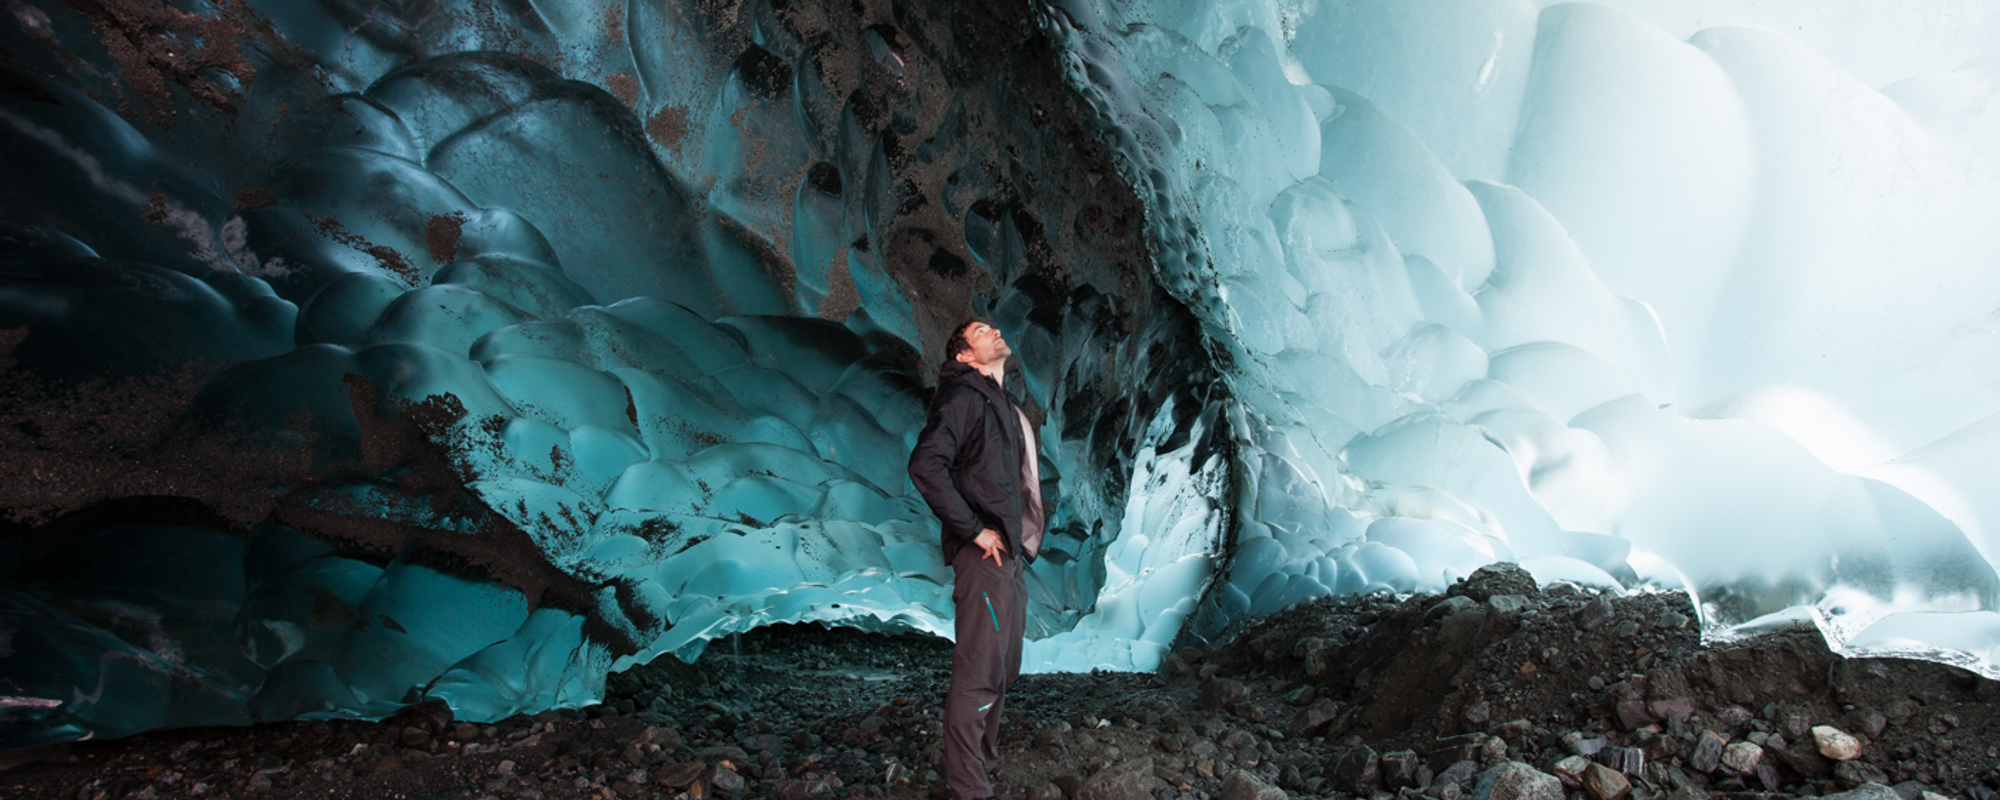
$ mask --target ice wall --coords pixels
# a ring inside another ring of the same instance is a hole
[[[1988,507],[1995,323],[2000,195],[1992,59],[1872,87],[1807,46],[1770,30],[1714,26],[1682,37],[1609,5],[1469,1],[1444,4],[1312,3],[1065,3],[1045,19],[1068,53],[1069,78],[1100,116],[1148,207],[1163,283],[1197,310],[1207,336],[1229,350],[1227,377],[1248,421],[1240,463],[1250,475],[1225,580],[1194,615],[1192,633],[1205,637],[1309,595],[1379,588],[1432,591],[1488,561],[1515,559],[1545,580],[1690,589],[1713,633],[1810,622],[1849,651],[1920,653],[1994,673],[1997,641],[1969,631],[1991,630],[2000,546]]]
[[[362,8],[334,3],[191,8],[136,20],[88,7],[23,6],[9,36],[0,111],[0,329],[6,330],[7,539],[0,553],[0,744],[17,745],[177,726],[320,716],[383,716],[417,699],[441,698],[470,720],[596,701],[606,672],[666,654],[692,658],[710,639],[778,621],[948,633],[951,611],[935,523],[903,472],[946,332],[970,312],[993,318],[1022,355],[1013,381],[1042,429],[1051,530],[1030,578],[1032,636],[1068,631],[1097,604],[1109,547],[1125,522],[1126,482],[1162,450],[1221,469],[1208,363],[1188,313],[1151,284],[1138,231],[1104,200],[1120,191],[1104,174],[1075,166],[1076,129],[1013,125],[1064,100],[1059,80],[1025,91],[992,68],[1034,39],[1024,19],[832,4],[728,7],[606,3]],[[1133,643],[1057,651],[1043,667],[1134,663]],[[1218,526],[1183,535],[1185,571],[1218,561]],[[156,50],[121,50],[137,34],[202,48],[193,66]],[[1203,507],[1213,485],[1174,502]]]

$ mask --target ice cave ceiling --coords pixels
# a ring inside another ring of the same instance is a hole
[[[990,316],[1017,346],[1016,386],[1040,426],[1052,538],[1030,576],[1029,669],[1150,669],[1166,650],[1325,593],[1434,590],[1492,560],[1518,561],[1545,581],[1693,592],[1709,634],[1811,624],[1847,652],[1919,654],[2000,676],[2000,467],[2000,50],[2000,10],[1986,4],[1553,4],[1517,0],[975,3],[619,0],[0,0],[0,507],[0,747],[312,715],[378,716],[430,696],[471,720],[595,701],[607,672],[760,625],[799,621],[948,634],[950,603],[933,520],[902,472],[948,327],[970,313]]]

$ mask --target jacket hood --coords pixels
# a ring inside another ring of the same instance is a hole
[[[954,383],[966,383],[979,388],[983,385],[998,390],[998,384],[966,363],[950,358],[941,367],[939,373],[939,387]]]

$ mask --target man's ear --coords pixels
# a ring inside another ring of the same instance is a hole
[[[955,357],[955,360],[961,363],[971,364],[974,357],[971,350],[961,350]]]

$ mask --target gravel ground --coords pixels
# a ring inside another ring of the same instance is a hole
[[[1249,626],[1224,648],[1175,653],[1159,673],[1025,676],[1009,695],[998,783],[1012,796],[1042,800],[1123,798],[1269,800],[1285,797],[1387,800],[1758,800],[1846,793],[1844,800],[1923,800],[1924,794],[1989,800],[2000,783],[2000,684],[1929,662],[1839,658],[1808,632],[1703,648],[1684,595],[1613,597],[1565,587],[1540,592],[1515,568],[1486,569],[1442,596],[1333,598],[1309,603]],[[931,637],[874,635],[808,626],[779,626],[716,642],[692,665],[669,659],[613,676],[604,705],[481,724],[456,722],[442,706],[417,707],[385,722],[301,722],[242,728],[185,729],[1,754],[0,793],[10,798],[739,798],[942,797],[937,740],[951,646]]]

